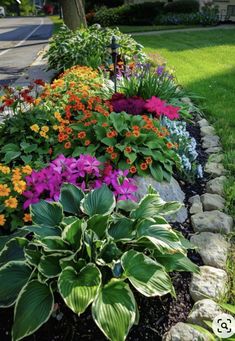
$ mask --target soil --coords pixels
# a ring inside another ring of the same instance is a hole
[[[185,322],[193,304],[189,294],[189,286],[192,274],[184,272],[179,273],[170,273],[176,292],[176,299],[169,295],[159,298],[147,298],[139,294],[132,287],[140,312],[140,318],[139,325],[132,328],[127,338],[127,341],[143,341],[141,340],[155,341],[162,340],[163,335],[170,327],[178,322]],[[59,296],[55,299],[59,307],[53,317],[34,334],[24,339],[26,341],[73,341],[77,340],[94,341],[105,341],[106,339],[93,320],[90,311],[88,311],[79,317],[66,307]],[[0,309],[0,341],[11,341],[10,332],[13,320],[13,308],[7,309]],[[204,178],[197,181],[193,184],[187,184],[181,181],[181,185],[186,195],[186,206],[189,197],[198,194],[202,194],[207,180],[206,175]],[[196,139],[198,144],[197,151],[199,155],[199,161],[203,166],[208,158],[201,147],[199,126],[189,124],[188,129],[191,135]],[[188,219],[184,224],[177,223],[173,224],[174,228],[182,232],[187,239],[194,233]],[[188,255],[190,259],[199,265],[204,265],[199,255],[193,249]]]

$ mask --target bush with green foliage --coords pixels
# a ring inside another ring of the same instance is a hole
[[[62,71],[75,65],[87,65],[96,68],[105,63],[109,59],[111,58],[108,48],[111,42],[112,36],[115,36],[120,46],[120,53],[127,62],[132,60],[134,55],[141,61],[145,60],[146,57],[142,50],[142,46],[135,41],[131,36],[121,33],[118,28],[113,29],[109,28],[102,28],[98,25],[94,25],[86,29],[80,29],[74,32],[69,30],[66,26],[63,26],[58,33],[54,35],[50,42],[50,46],[48,51],[45,55],[48,59],[49,69],[54,69],[58,71]]]
[[[177,1],[170,2],[165,4],[164,8],[164,12],[167,13],[194,13],[199,11],[199,1],[195,0],[175,0]]]
[[[164,202],[150,186],[148,194],[138,204],[125,201],[116,203],[113,194],[106,185],[85,195],[82,190],[71,184],[65,184],[61,190],[60,203],[42,201],[31,206],[33,225],[22,228],[10,236],[0,237],[0,307],[15,306],[14,322],[12,330],[12,340],[16,341],[30,335],[49,319],[54,309],[55,295],[59,293],[67,306],[75,313],[80,315],[91,305],[93,319],[108,339],[115,341],[124,341],[132,326],[138,323],[139,312],[132,288],[147,297],[162,296],[169,293],[175,294],[171,279],[167,272],[176,270],[198,272],[198,267],[187,258],[187,250],[191,245],[180,233],[173,230],[163,216],[174,213],[182,206],[179,202]]]
[[[202,25],[204,26],[215,25],[219,23],[219,18],[218,14],[216,10],[206,10],[201,12],[195,13],[188,13],[190,14],[183,13],[175,14],[171,13],[163,15],[159,16],[161,17],[156,18],[156,24],[165,25]]]

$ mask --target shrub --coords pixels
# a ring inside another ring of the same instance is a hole
[[[131,287],[146,297],[162,296],[169,293],[174,295],[174,289],[168,272],[176,270],[197,272],[199,268],[187,258],[187,248],[190,244],[179,233],[174,231],[163,216],[171,214],[182,206],[176,202],[165,202],[150,188],[148,193],[138,205],[125,202],[116,203],[113,193],[105,186],[86,194],[72,184],[63,185],[59,203],[42,201],[32,206],[30,210],[33,222],[33,226],[28,226],[8,237],[0,237],[1,252],[0,285],[0,307],[16,306],[12,331],[12,340],[19,340],[31,334],[47,321],[53,312],[55,297],[59,294],[70,309],[78,315],[86,311],[90,303],[94,321],[109,340],[125,340],[130,329],[138,320],[138,307]]]
[[[187,14],[181,13],[183,14],[169,14],[163,15],[157,18],[156,20],[157,24],[166,25],[206,25],[215,25],[219,23],[219,18],[218,14],[216,10],[210,10],[206,9],[208,10],[202,10],[202,12]]]
[[[75,32],[69,30],[67,27],[63,26],[58,33],[59,34],[54,35],[50,42],[50,46],[48,51],[44,57],[48,57],[49,69],[55,69],[58,71],[62,71],[75,65],[86,65],[96,68],[111,58],[107,48],[110,44],[112,36],[116,36],[119,44],[121,45],[120,52],[127,62],[133,59],[133,56],[137,56],[141,60],[146,59],[145,55],[142,51],[142,46],[135,41],[131,36],[121,33],[118,28],[114,29],[107,28],[103,29],[96,25],[94,25],[86,29],[80,29]]]
[[[198,12],[199,10],[199,1],[195,0],[175,0],[177,1],[170,2],[164,5],[164,12],[169,13],[191,13]]]

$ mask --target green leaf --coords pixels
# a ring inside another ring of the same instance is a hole
[[[71,224],[66,226],[62,233],[62,239],[67,242],[77,251],[81,249],[82,229],[82,225],[83,227],[84,223],[82,220],[78,219],[72,223]]]
[[[11,143],[9,143],[5,145],[1,148],[1,152],[5,153],[10,152],[18,152],[20,150],[18,145]]]
[[[152,166],[150,163],[149,168],[151,173],[153,177],[156,181],[161,182],[163,181],[163,170],[160,164],[155,162]]]
[[[210,332],[206,329],[198,325],[188,323],[190,324],[187,324],[196,330],[200,333],[206,336],[209,341],[217,341],[217,340],[211,332]]]
[[[82,201],[81,204],[81,208],[84,213],[91,217],[92,216],[96,214],[110,214],[113,210],[115,206],[116,203],[114,195],[111,190],[106,186],[108,185],[103,185],[103,186],[88,193]]]
[[[104,246],[101,250],[98,258],[99,263],[104,264],[110,264],[114,261],[118,260],[122,254],[121,250],[117,247],[116,243],[110,242],[104,245]]]
[[[3,159],[4,163],[8,164],[9,163],[13,160],[20,156],[21,154],[21,152],[20,151],[16,152],[18,151],[13,152],[15,151],[10,151],[6,153]]]
[[[53,203],[42,200],[38,203],[34,204],[30,206],[30,212],[32,219],[33,223],[41,225],[52,226],[57,226],[62,222],[63,216],[63,210],[61,204],[54,202]]]
[[[21,229],[20,230],[10,235],[4,236],[0,236],[0,253],[3,248],[4,248],[6,243],[10,240],[15,238],[16,237],[23,237],[27,235],[28,233],[28,232]]]
[[[40,261],[40,257],[41,259],[42,254],[35,245],[28,245],[28,247],[24,249],[24,253],[25,257],[26,258],[28,263],[34,266],[38,266],[38,265]]]
[[[101,238],[103,237],[108,226],[109,216],[107,215],[103,215],[97,214],[88,219],[87,224],[87,229],[90,229],[95,232],[98,237]]]
[[[168,293],[174,293],[174,292],[170,277],[166,273],[161,265],[149,257],[139,252],[131,250],[124,253],[121,259],[122,266],[124,270],[124,275],[129,279],[131,283],[139,292],[145,296],[149,297],[158,296],[162,296]]]
[[[10,261],[14,261],[23,260],[25,259],[24,254],[24,246],[28,243],[27,239],[23,239],[25,240],[25,243],[22,244],[22,240],[20,238],[20,241],[17,237],[13,239],[12,239],[6,243],[5,247],[3,249],[0,254],[0,266],[1,266],[9,262]]]
[[[235,314],[235,305],[233,305],[225,303],[218,303],[222,309],[227,311],[233,314],[234,316]]]
[[[25,153],[31,153],[37,149],[38,145],[36,144],[31,144],[24,142],[23,141],[20,145],[22,149],[23,149]]]
[[[38,225],[33,225],[29,226],[25,226],[24,229],[25,230],[29,231],[27,232],[32,232],[36,235],[40,237],[58,236],[62,235],[61,234],[61,229],[57,227],[52,226]]]
[[[89,264],[82,269],[78,274],[72,267],[66,267],[62,272],[58,280],[58,288],[61,295],[68,307],[74,312],[78,314],[82,314],[94,299],[101,284],[101,274],[98,268],[93,264]]]
[[[116,341],[124,341],[130,329],[133,325],[135,323],[137,307],[133,294],[128,285],[124,282],[120,280],[113,280],[106,285],[101,289],[99,293],[96,297],[92,305],[92,311],[93,319],[109,340]]]
[[[115,242],[120,241],[129,241],[133,239],[135,235],[135,232],[133,228],[133,222],[131,219],[125,217],[118,219],[116,222],[111,224],[109,229],[108,230],[108,234],[113,238]]]
[[[5,265],[0,268],[0,307],[8,307],[14,304],[21,289],[28,281],[32,272],[31,268],[22,261],[11,261]]]
[[[139,203],[139,205],[136,209],[131,212],[131,218],[140,219],[138,218],[143,218],[154,217],[160,214],[163,215],[169,215],[174,213],[179,210],[182,206],[182,204],[176,201],[168,202],[166,202],[159,197],[161,196],[157,193],[153,193],[155,194],[148,194],[143,197]]]
[[[84,198],[84,194],[82,190],[74,185],[66,183],[62,186],[60,196],[60,202],[62,205],[65,212],[76,214],[76,215],[80,213],[80,206],[81,200]]]
[[[197,272],[198,274],[199,270],[199,267],[195,264],[187,257],[181,253],[174,253],[176,254],[168,255],[160,254],[156,256],[157,261],[164,266],[167,272],[178,271]]]
[[[69,244],[65,242],[62,238],[55,236],[51,237],[46,237],[39,241],[39,245],[42,245],[47,252],[53,251],[68,252],[69,250]]]
[[[117,209],[119,209],[123,210],[127,212],[129,212],[137,208],[138,206],[139,205],[135,202],[130,200],[119,200],[116,205]]]
[[[147,239],[159,252],[164,253],[172,253],[179,252],[184,253],[185,251],[176,233],[172,230],[168,224],[164,225],[165,224],[155,224],[150,220],[145,219],[140,223],[138,224],[137,229],[137,234],[138,242],[142,243]]]
[[[24,286],[16,303],[14,321],[12,332],[12,337],[13,341],[19,340],[31,334],[35,331],[39,329],[44,323],[48,321],[53,310],[54,304],[54,300],[52,290],[47,284],[34,280]]]
[[[65,256],[64,255],[60,253],[56,253],[52,255],[42,256],[41,258],[38,266],[38,270],[46,277],[51,278],[58,276],[61,272],[60,259]]]

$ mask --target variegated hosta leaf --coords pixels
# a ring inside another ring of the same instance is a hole
[[[0,307],[9,307],[15,302],[18,295],[23,286],[26,284],[30,277],[32,272],[31,268],[23,261],[11,261],[5,265],[0,268]]]
[[[63,216],[63,211],[62,206],[60,203],[56,202],[49,202],[42,200],[38,203],[34,204],[30,206],[30,215],[31,213],[33,223],[36,224],[50,226],[57,226],[62,222]]]
[[[142,294],[148,297],[157,296],[161,296],[171,292],[174,293],[174,292],[170,278],[161,265],[149,257],[140,252],[132,250],[125,252],[121,259],[122,266],[124,270],[124,274],[130,281],[135,288]]]
[[[103,287],[99,292],[94,301],[92,305],[92,311],[93,319],[109,340],[116,341],[124,341],[130,329],[136,321],[137,310],[137,306],[132,292],[130,289],[128,284],[120,280],[113,280]]]
[[[44,255],[42,256],[38,265],[38,270],[46,277],[51,278],[55,277],[59,275],[61,271],[60,260],[63,256],[63,254],[55,253],[51,255]]]
[[[70,224],[65,227],[62,234],[62,239],[70,244],[76,251],[80,250],[81,246],[82,233],[82,229],[83,221],[79,219],[77,219],[77,220]]]
[[[13,341],[20,340],[28,335],[31,335],[35,331],[41,327],[49,318],[53,310],[54,305],[54,301],[53,294],[51,289],[46,283],[42,283],[37,280],[33,280],[25,285],[20,293],[16,303],[15,310],[15,315],[13,327],[12,332],[12,337]]]
[[[89,264],[82,269],[78,274],[72,267],[66,267],[62,272],[58,280],[58,285],[59,291],[61,295],[68,307],[76,313],[79,314],[83,313],[89,305],[94,299],[101,284],[101,274],[98,268],[93,264]]]
[[[72,184],[67,183],[62,185],[60,196],[60,202],[62,205],[65,212],[76,214],[76,215],[80,213],[80,203],[83,198],[84,198],[84,194],[82,190],[74,185]]]

